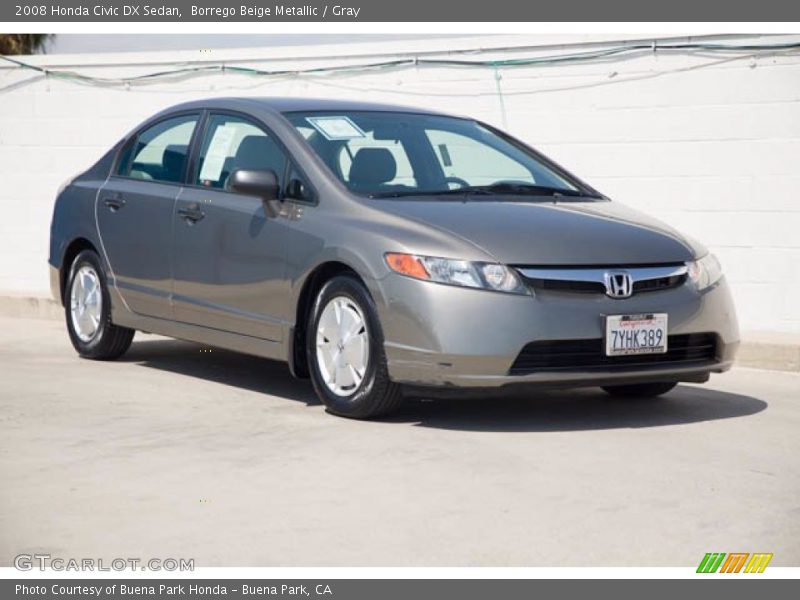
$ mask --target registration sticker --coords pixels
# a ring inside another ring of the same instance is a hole
[[[667,353],[668,314],[664,313],[656,313],[652,314],[620,315],[611,315],[606,317],[606,356]]]
[[[358,127],[351,119],[345,116],[318,116],[316,117],[308,117],[305,119],[327,139],[333,141],[348,140],[367,137],[365,132]]]

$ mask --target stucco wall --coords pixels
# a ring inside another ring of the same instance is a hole
[[[368,99],[436,108],[477,117],[497,125],[541,149],[609,196],[655,215],[705,243],[718,254],[734,290],[743,330],[800,331],[800,53],[738,58],[656,50],[633,57],[613,58],[597,63],[474,69],[426,66],[317,76],[268,78],[220,72],[145,86],[97,87],[0,65],[0,239],[0,293],[48,294],[46,266],[48,228],[53,199],[60,183],[92,162],[102,151],[153,111],[187,99],[216,95],[303,95]],[[225,63],[267,69],[291,69],[382,61],[430,50],[523,46],[527,48],[458,55],[463,60],[521,58],[595,49],[584,40],[516,37],[376,43],[322,47],[155,53],[27,57],[22,60],[56,69],[68,69],[98,77],[121,77],[169,69],[186,64]],[[713,39],[718,43],[744,44],[798,41],[800,36],[771,37],[741,36]]]

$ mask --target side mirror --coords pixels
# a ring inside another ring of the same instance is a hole
[[[262,199],[265,203],[279,198],[279,187],[278,178],[275,172],[271,170],[263,170],[237,169],[229,176],[228,183],[228,187],[231,191],[242,194],[256,196]]]
[[[272,170],[236,169],[229,177],[227,185],[229,190],[239,194],[257,196],[262,200],[266,216],[273,218],[278,215],[278,210],[273,206],[273,202],[279,198],[279,185],[276,173]]]

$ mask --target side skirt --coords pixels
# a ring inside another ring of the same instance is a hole
[[[112,319],[115,324],[133,329],[154,333],[173,338],[205,344],[234,351],[280,361],[287,362],[287,349],[283,343],[206,327],[163,319],[138,315],[124,310],[113,310]]]

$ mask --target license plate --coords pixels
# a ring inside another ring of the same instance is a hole
[[[667,324],[668,316],[665,312],[654,314],[622,315],[606,316],[606,356],[622,356],[626,355],[667,353]]]

